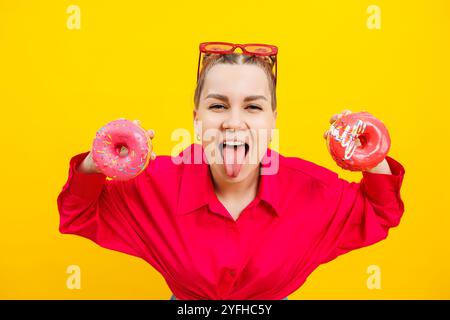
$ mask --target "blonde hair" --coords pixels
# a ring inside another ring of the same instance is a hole
[[[247,55],[237,53],[225,54],[217,54],[205,53],[194,96],[194,101],[195,109],[198,109],[201,93],[203,89],[207,72],[216,64],[251,64],[256,65],[262,68],[268,77],[269,87],[271,94],[271,102],[272,110],[276,110],[277,103],[276,102],[276,86],[275,77],[272,71],[276,57]]]

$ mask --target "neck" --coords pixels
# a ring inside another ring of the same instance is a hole
[[[250,196],[252,199],[256,196],[259,182],[260,171],[260,167],[258,165],[249,175],[248,177],[241,181],[237,182],[228,181],[219,176],[219,174],[213,170],[211,171],[213,178],[214,187],[216,194],[222,198],[240,198]]]

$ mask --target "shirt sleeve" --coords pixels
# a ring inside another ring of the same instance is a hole
[[[67,181],[57,198],[57,202],[60,220],[59,231],[64,234],[75,234],[90,239],[102,247],[141,257],[139,238],[131,225],[132,217],[128,217],[127,210],[122,209],[127,198],[127,192],[131,191],[133,180],[124,181],[108,180],[105,175],[99,173],[85,174],[76,169],[90,152],[86,152],[75,156],[70,160],[69,173]]]
[[[321,262],[324,263],[334,259],[338,256],[355,249],[367,246],[385,239],[388,235],[389,229],[398,225],[404,211],[404,204],[401,198],[400,190],[405,172],[404,167],[391,157],[385,157],[393,174],[384,174],[363,172],[363,177],[359,183],[349,182],[337,177],[327,190],[332,200],[329,204],[327,216],[330,218],[324,236],[321,258]]]

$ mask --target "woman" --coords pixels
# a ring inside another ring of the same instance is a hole
[[[96,170],[89,152],[76,155],[71,159],[68,180],[57,199],[60,216],[60,232],[79,235],[91,239],[101,246],[140,257],[160,272],[177,299],[282,299],[298,289],[315,268],[351,250],[370,245],[385,238],[390,228],[398,224],[405,208],[399,194],[405,170],[401,164],[389,157],[370,170],[362,172],[363,177],[360,183],[351,183],[339,178],[337,174],[325,168],[299,158],[285,157],[268,148],[277,116],[275,87],[276,83],[276,56],[249,54],[242,45],[245,54],[234,53],[235,45],[226,53],[214,52],[220,45],[209,50],[207,44],[201,47],[201,53],[205,53],[195,95],[194,121],[197,137],[202,144],[192,144],[176,158],[152,155],[152,160],[144,172],[135,178],[127,181],[107,180],[103,174]],[[330,118],[332,123],[340,114]]]

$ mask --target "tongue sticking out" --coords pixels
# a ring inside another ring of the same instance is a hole
[[[223,149],[223,158],[226,172],[228,176],[233,177],[237,177],[240,171],[245,158],[245,146],[243,145],[235,147],[231,146],[225,146]]]

